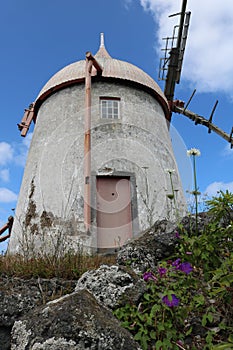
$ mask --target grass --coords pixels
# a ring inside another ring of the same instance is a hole
[[[101,264],[106,264],[110,265],[115,264],[116,259],[114,255],[105,256],[97,255],[87,255],[82,252],[75,253],[68,253],[61,257],[45,256],[25,259],[22,255],[10,255],[0,256],[0,275],[4,275],[27,279],[34,277],[47,278],[49,279],[54,277],[72,280],[78,279],[86,270],[97,269]]]

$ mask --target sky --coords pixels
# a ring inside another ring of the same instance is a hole
[[[97,52],[99,47],[99,36],[102,31],[105,35],[105,46],[112,57],[127,61],[139,67],[155,79],[163,90],[164,82],[158,80],[159,61],[163,54],[161,49],[164,45],[163,37],[171,36],[173,28],[179,21],[179,16],[169,18],[168,16],[179,12],[181,8],[181,0],[21,0],[0,0],[0,75],[1,79],[0,94],[1,109],[0,146],[0,227],[6,222],[9,215],[13,214],[20,188],[27,153],[33,130],[32,126],[27,137],[22,139],[16,125],[21,121],[24,111],[36,98],[41,89],[51,76],[68,64],[85,58],[86,51]],[[229,134],[233,125],[233,46],[232,42],[233,30],[233,0],[188,0],[187,9],[192,12],[180,84],[176,86],[175,98],[187,102],[195,88],[196,93],[188,108],[194,112],[208,119],[216,100],[219,102],[212,121]],[[192,172],[190,161],[186,159],[186,150],[194,147],[200,150],[201,156],[197,158],[197,178],[199,189],[203,194],[215,195],[219,189],[233,191],[233,176],[232,172],[233,150],[225,140],[213,133],[209,134],[206,128],[200,125],[195,126],[187,117],[173,113],[171,126],[174,148],[185,190],[192,190]]]

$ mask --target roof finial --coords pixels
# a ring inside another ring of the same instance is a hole
[[[100,47],[105,47],[104,42],[104,33],[100,33]]]
[[[95,56],[97,58],[111,58],[111,57],[105,48],[104,41],[104,33],[100,33],[100,46],[98,51]]]

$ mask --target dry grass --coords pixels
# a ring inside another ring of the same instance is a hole
[[[0,276],[3,275],[28,279],[33,277],[50,278],[56,277],[59,278],[74,280],[78,279],[86,270],[96,269],[103,264],[111,265],[115,263],[116,259],[115,255],[108,256],[94,255],[92,256],[81,253],[69,253],[61,257],[45,256],[25,259],[25,257],[18,255],[12,255],[0,256]]]

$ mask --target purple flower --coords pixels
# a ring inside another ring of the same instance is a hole
[[[160,267],[158,268],[158,272],[161,278],[162,277],[164,276],[162,275],[165,275],[167,271],[167,269],[162,267]]]
[[[175,270],[179,270],[187,274],[188,274],[193,271],[193,269],[190,263],[189,262],[185,262],[181,263],[181,259],[179,258],[173,262],[172,265],[175,269]]]
[[[178,268],[179,270],[187,274],[191,273],[193,270],[193,269],[190,263],[188,262],[184,262],[180,264]]]
[[[181,238],[178,232],[176,230],[175,235],[175,236],[178,240],[179,239]]]
[[[152,272],[146,272],[143,274],[143,278],[147,283],[148,280],[152,280],[157,281],[157,279]]]
[[[168,307],[172,307],[180,305],[179,304],[179,300],[176,296],[175,294],[172,294],[170,299],[167,295],[162,298],[163,303],[165,303]]]
[[[173,262],[172,265],[174,267],[178,268],[180,264],[181,260],[179,257],[178,259]]]
[[[192,255],[192,252],[188,251],[187,250],[186,255]]]

